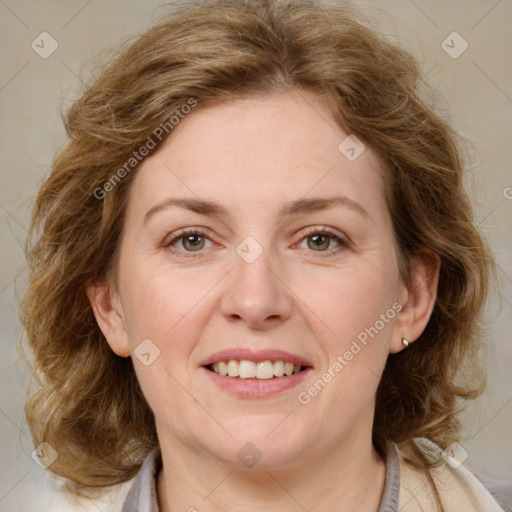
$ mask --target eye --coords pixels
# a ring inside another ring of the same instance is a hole
[[[205,235],[207,234],[200,230],[187,228],[189,229],[183,229],[176,233],[172,234],[163,241],[162,247],[170,249],[174,252],[183,252],[178,248],[174,248],[173,245],[180,244],[182,249],[186,252],[200,252],[205,246],[206,240],[211,241]]]
[[[162,243],[162,247],[167,249],[174,253],[178,254],[189,253],[188,257],[193,257],[200,256],[202,251],[205,247],[207,241],[212,242],[206,235],[205,231],[195,228],[185,228],[168,236]],[[308,249],[314,252],[326,254],[318,255],[320,257],[328,257],[337,254],[342,250],[350,247],[350,243],[348,239],[343,238],[328,228],[323,228],[314,227],[304,234],[301,240],[307,242]],[[328,249],[333,241],[340,246],[333,249]]]
[[[320,228],[316,227],[305,234],[302,240],[306,242],[308,248],[315,252],[327,253],[324,255],[317,255],[321,257],[327,257],[338,253],[342,250],[350,247],[350,242],[327,228]],[[332,241],[336,242],[341,248],[328,249]]]

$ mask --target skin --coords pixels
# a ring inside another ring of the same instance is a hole
[[[145,397],[154,412],[164,464],[157,485],[160,510],[239,511],[352,510],[377,511],[385,482],[385,465],[373,448],[371,436],[376,390],[388,356],[403,349],[402,337],[414,342],[425,328],[434,306],[439,266],[434,257],[416,257],[410,286],[400,280],[391,221],[384,198],[382,172],[378,158],[368,146],[355,161],[349,161],[337,148],[348,134],[336,125],[324,100],[309,93],[287,92],[196,109],[179,124],[158,151],[142,163],[132,186],[124,228],[116,283],[101,282],[89,287],[88,292],[99,325],[114,353],[128,358],[145,338],[159,348],[160,356],[147,367],[133,356],[135,369]],[[239,398],[215,386],[200,368],[200,362],[217,351],[231,347],[276,348],[298,354],[310,360],[314,369],[300,385],[270,398]],[[306,406],[298,402],[296,394],[309,388],[351,345],[356,336],[379,319],[397,301],[403,308]],[[287,201],[343,195],[358,203],[368,214],[364,215],[344,205],[281,218],[277,212]],[[200,199],[218,202],[228,210],[229,216],[206,216],[174,206],[161,209],[143,222],[149,209],[171,197]],[[203,228],[206,239],[199,238],[200,251],[194,251],[182,238],[163,248],[180,228]],[[235,250],[248,235],[255,239],[264,252],[249,264]],[[236,454],[249,441],[263,454],[257,464],[248,469]],[[328,236],[315,246],[311,238],[327,227],[350,244],[345,247]]]

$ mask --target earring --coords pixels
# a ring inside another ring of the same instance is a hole
[[[405,348],[407,348],[409,346],[409,342],[406,338],[402,338],[402,343]]]

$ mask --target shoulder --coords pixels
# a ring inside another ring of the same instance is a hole
[[[475,474],[475,475],[490,493],[494,498],[502,507],[506,512],[512,512],[512,482],[491,479],[479,474]]]
[[[512,501],[510,497],[512,490],[512,483],[495,481],[484,477],[478,476],[464,464],[464,460],[452,451],[448,454],[434,443],[426,439],[422,438],[414,440],[419,447],[438,461],[438,465],[428,471],[424,471],[414,468],[406,462],[406,454],[395,444],[399,460],[400,474],[400,490],[399,509],[403,512],[412,512],[418,510],[437,511],[432,486],[433,481],[447,512],[463,510],[467,512],[512,512]]]
[[[123,512],[146,511],[151,512],[158,509],[154,504],[152,494],[155,490],[155,473],[158,469],[160,449],[156,448],[148,453],[139,471],[135,477],[120,484],[114,485],[97,496],[88,498],[70,495],[63,492],[58,480],[47,477],[43,481],[33,483],[38,484],[37,492],[28,492],[23,501],[20,501],[18,510],[52,512]],[[36,491],[35,487],[30,491]]]
[[[63,489],[63,483],[62,479],[54,477],[47,477],[44,474],[43,478],[37,479],[32,479],[24,490],[24,494],[19,499],[15,505],[8,509],[0,507],[0,510],[22,510],[26,512],[97,512],[100,510],[103,512],[120,512],[127,495],[134,481],[134,479],[113,486],[98,496],[89,498],[75,496],[65,492]]]

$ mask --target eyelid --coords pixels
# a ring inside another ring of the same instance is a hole
[[[315,225],[313,226],[307,227],[300,231],[302,238],[303,238],[312,234],[325,234],[332,235],[333,238],[340,238],[348,243],[352,243],[351,242],[348,236],[331,228],[327,226],[321,225]]]
[[[167,235],[162,242],[161,245],[163,248],[170,247],[173,242],[177,241],[181,238],[188,235],[196,234],[202,237],[207,238],[212,241],[211,238],[210,231],[208,228],[200,227],[185,227],[187,228],[182,228]]]

